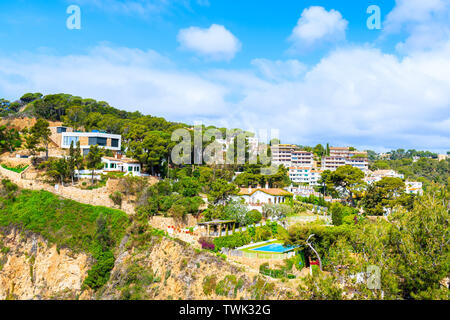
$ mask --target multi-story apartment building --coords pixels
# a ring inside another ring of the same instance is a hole
[[[363,171],[367,171],[368,169],[368,160],[367,158],[359,157],[351,157],[353,158],[346,159],[346,165],[350,165],[353,167],[358,168]]]
[[[298,147],[294,145],[288,144],[280,144],[272,146],[271,150],[272,154],[272,164],[277,165],[283,165],[288,168],[291,164],[292,156],[292,152],[299,149],[298,148]]]
[[[320,180],[322,171],[320,170],[314,169],[310,167],[290,167],[289,170],[289,176],[291,180],[292,181],[296,183],[303,183],[308,184],[312,186],[317,185],[319,185],[318,181]]]
[[[364,151],[352,150],[348,147],[330,147],[330,156],[323,157],[321,165],[323,170],[328,170],[332,171],[336,170],[339,166],[349,165],[360,169],[364,171],[368,170],[368,165],[367,152]]]
[[[367,158],[367,152],[365,151],[351,150],[351,148],[349,147],[330,147],[330,156],[339,157],[349,158],[358,156],[359,157],[363,158]]]
[[[337,169],[338,167],[346,165],[346,158],[341,156],[326,156],[322,158],[322,170],[328,170],[333,171]]]
[[[313,167],[314,163],[314,158],[313,153],[302,150],[296,145],[286,144],[280,144],[272,147],[272,163],[275,165],[283,165],[288,168],[292,166],[305,167]]]
[[[291,165],[293,166],[306,167],[313,167],[314,163],[314,157],[313,153],[301,150],[293,150],[291,154]]]

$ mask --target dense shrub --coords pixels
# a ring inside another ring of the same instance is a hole
[[[215,250],[218,251],[222,248],[234,248],[246,245],[252,241],[252,239],[248,232],[244,232],[242,233],[234,233],[233,235],[215,238],[214,240]]]
[[[254,224],[260,222],[262,218],[262,214],[257,210],[252,210],[247,213],[249,224]]]

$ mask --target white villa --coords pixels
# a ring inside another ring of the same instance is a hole
[[[292,197],[294,195],[287,191],[280,188],[268,188],[266,185],[266,188],[251,188],[253,187],[245,188],[241,188],[238,196],[244,200],[250,210],[256,209],[262,213],[262,206],[265,204],[280,204],[285,202],[288,197]]]
[[[121,157],[118,155],[115,157],[102,157],[102,162],[104,165],[103,172],[124,172],[128,175],[141,176],[141,166],[139,162],[135,160],[129,158]]]

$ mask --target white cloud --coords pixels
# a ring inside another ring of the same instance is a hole
[[[384,31],[383,36],[385,37],[395,33],[405,32],[409,35],[405,40],[398,43],[396,47],[397,51],[401,53],[405,53],[417,50],[431,49],[444,45],[450,37],[450,0],[396,0],[396,4],[393,10],[388,14],[384,23]]]
[[[200,55],[213,60],[231,60],[240,49],[241,47],[240,41],[229,31],[222,25],[213,24],[208,28],[190,27],[179,31],[177,39],[182,49],[195,52]]]
[[[449,8],[449,0],[396,0],[396,4],[394,8],[387,16],[384,26],[385,30],[389,32],[399,31],[405,24],[412,23],[418,24],[431,21]]]
[[[271,80],[294,79],[298,78],[305,73],[307,68],[304,64],[297,60],[293,59],[288,60],[284,61],[280,60],[273,61],[266,59],[259,58],[251,60],[251,64],[258,68],[261,74],[266,78]]]
[[[0,57],[0,95],[10,99],[18,97],[25,92],[38,91],[45,94],[62,92],[108,101],[111,105],[131,111],[138,110],[144,113],[165,117],[171,120],[192,123],[197,120],[229,127],[279,129],[282,141],[303,144],[329,143],[336,145],[353,145],[382,150],[400,147],[444,151],[450,148],[450,40],[445,45],[426,51],[410,53],[402,58],[372,48],[358,47],[335,50],[315,65],[290,75],[287,71],[289,65],[300,66],[300,62],[257,60],[252,62],[259,70],[211,70],[192,72],[180,69],[173,62],[153,51],[102,46],[82,55],[60,56],[48,56],[30,54],[26,56]]]
[[[289,40],[293,43],[294,49],[299,48],[312,46],[322,41],[333,42],[345,39],[345,33],[348,23],[339,12],[333,9],[329,11],[319,6],[311,6],[311,7],[304,9],[299,20],[298,21],[296,26],[293,30]]]

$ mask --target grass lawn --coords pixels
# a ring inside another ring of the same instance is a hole
[[[19,165],[15,167],[8,167],[8,166],[4,164],[0,165],[5,169],[18,173],[20,173],[22,172],[30,166],[28,165]]]

